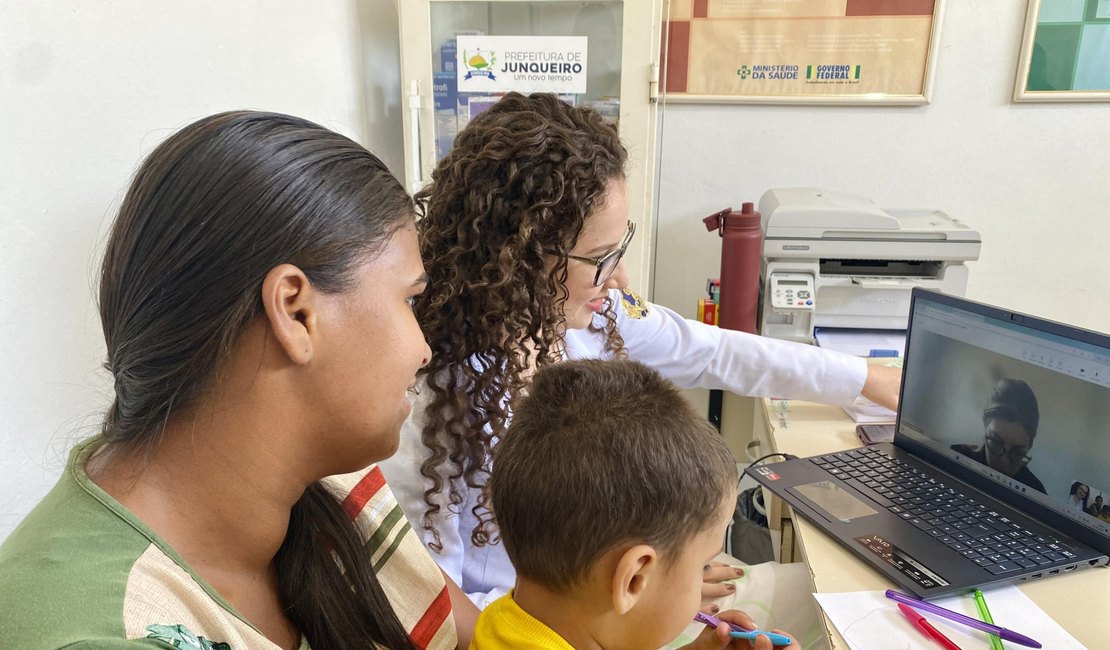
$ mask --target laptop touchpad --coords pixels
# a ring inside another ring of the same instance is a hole
[[[833,482],[827,480],[814,483],[806,484],[788,488],[817,508],[830,519],[848,523],[854,519],[875,514],[875,510],[865,503]]]

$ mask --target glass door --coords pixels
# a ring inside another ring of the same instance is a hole
[[[503,35],[542,37],[563,37],[586,36],[585,64],[559,56],[554,60],[536,56],[528,60],[502,61],[500,67],[535,72],[534,76],[565,71],[569,77],[576,68],[585,72],[585,93],[562,92],[563,100],[573,105],[593,106],[615,122],[619,119],[622,4],[619,0],[589,4],[558,2],[539,3],[487,2],[434,2],[431,6],[431,42],[432,46],[435,160],[439,160],[451,146],[454,136],[466,123],[496,100],[500,92],[459,88],[457,66],[460,36]],[[496,63],[486,61],[480,49],[468,51],[463,47],[463,66],[473,72],[479,67],[498,67]]]
[[[406,106],[404,118],[407,186],[414,192],[430,180],[430,173],[436,162],[449,150],[458,131],[505,92],[506,77],[544,80],[531,89],[513,87],[523,92],[554,91],[572,105],[593,107],[617,125],[630,155],[628,167],[631,219],[637,223],[637,235],[625,258],[634,289],[647,294],[650,283],[656,155],[656,90],[663,0],[641,0],[633,5],[619,0],[576,1],[554,0],[400,0],[401,60]],[[490,41],[503,47],[487,47]]]

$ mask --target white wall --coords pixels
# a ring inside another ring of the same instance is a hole
[[[141,156],[174,129],[208,113],[237,108],[275,109],[316,120],[362,141],[398,173],[403,167],[396,0],[146,2],[139,0],[105,2],[0,0],[0,311],[4,318],[0,349],[0,540],[53,484],[71,442],[94,431],[108,396],[107,375],[98,369],[104,353],[92,295],[98,249],[120,195]],[[1110,105],[1013,105],[1010,100],[1025,4],[1012,0],[948,1],[933,104],[922,108],[814,108],[669,105],[664,114],[655,298],[692,316],[706,277],[719,274],[719,242],[701,226],[700,217],[726,206],[756,200],[767,187],[811,184],[870,196],[887,207],[922,206],[947,210],[983,232],[983,258],[972,265],[968,296],[1095,328],[1110,329],[1110,300],[1104,292],[1110,236],[1110,129],[1105,128]]]
[[[142,156],[172,131],[206,114],[240,108],[273,110],[304,116],[355,138],[380,155],[396,173],[402,164],[396,0],[351,0],[311,3],[289,0],[159,2],[120,0],[109,2],[0,0],[0,310],[4,320],[0,351],[0,540],[55,482],[71,442],[94,432],[109,395],[108,374],[98,368],[105,354],[93,298],[96,266],[104,234],[129,178]]]
[[[768,187],[813,186],[869,196],[885,207],[921,207],[945,210],[981,232],[984,241],[980,261],[970,263],[968,297],[1095,329],[1110,330],[1110,252],[1110,104],[1013,104],[1011,98],[1027,3],[1010,0],[947,1],[932,102],[923,108],[666,105],[664,118],[654,299],[693,317],[707,277],[719,277],[720,244],[717,236],[706,232],[699,218],[723,208],[758,199]]]

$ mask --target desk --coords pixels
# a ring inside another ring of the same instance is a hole
[[[804,457],[818,455],[861,446],[854,432],[855,423],[838,407],[805,402],[763,399],[757,401],[754,417],[754,432],[762,453],[783,452]],[[815,592],[873,591],[896,587],[830,537],[800,517],[791,519],[790,508],[766,492],[771,499],[768,511],[771,527],[783,530],[781,556],[785,562],[794,557],[806,562],[809,566]],[[1081,643],[1091,648],[1107,647],[1110,636],[1110,568],[1098,567],[1026,583],[1018,583],[1021,590]],[[847,650],[848,646],[838,632],[822,614],[830,648],[834,650]]]

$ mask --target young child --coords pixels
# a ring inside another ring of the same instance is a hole
[[[717,431],[692,409],[676,389],[657,372],[634,361],[588,360],[554,364],[536,373],[528,396],[515,405],[513,421],[496,449],[490,481],[492,506],[507,553],[517,571],[516,588],[481,612],[471,649],[656,649],[675,639],[692,620],[700,604],[703,568],[720,550],[736,497],[736,464]],[[754,642],[730,639],[726,625],[706,629],[689,648],[772,648],[769,638],[761,636]],[[719,618],[754,629],[754,621],[736,611],[719,614]]]

